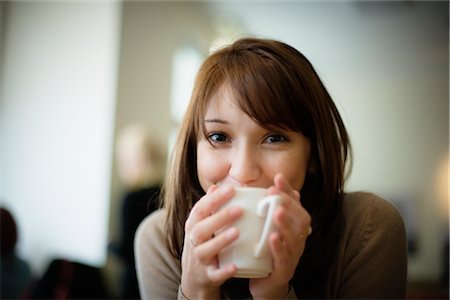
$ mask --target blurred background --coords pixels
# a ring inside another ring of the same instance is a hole
[[[58,270],[82,266],[99,273],[106,292],[97,297],[123,298],[123,276],[126,264],[114,247],[123,237],[124,195],[141,187],[158,186],[162,183],[165,162],[187,102],[197,67],[209,52],[241,36],[250,35],[281,40],[295,47],[310,59],[338,107],[351,136],[354,152],[354,167],[347,185],[348,190],[365,190],[380,194],[398,206],[406,222],[409,243],[408,298],[448,298],[448,238],[449,234],[448,177],[449,140],[449,1],[329,1],[250,2],[202,1],[79,1],[0,1],[0,206],[8,209],[16,221],[17,237],[14,252],[16,258],[27,264],[34,284],[47,275],[52,266]],[[131,150],[125,153],[140,157],[134,165],[150,159],[151,175],[145,170],[134,184],[124,179],[118,157],[122,132],[131,126],[147,133],[154,156],[143,158]],[[2,254],[2,290],[5,290],[3,269],[6,259]]]

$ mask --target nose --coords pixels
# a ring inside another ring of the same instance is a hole
[[[235,181],[240,185],[246,185],[250,184],[258,179],[261,173],[261,170],[258,161],[258,155],[256,151],[247,146],[244,146],[235,148],[232,154],[231,165],[229,172],[231,178]]]

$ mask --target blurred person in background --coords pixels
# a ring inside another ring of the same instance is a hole
[[[5,208],[0,208],[1,234],[1,259],[0,263],[1,267],[1,284],[0,289],[1,299],[16,299],[23,298],[28,289],[32,279],[31,271],[28,263],[17,256],[15,251],[18,238],[18,230],[16,222],[10,211]]]
[[[111,243],[110,249],[122,259],[125,268],[122,280],[121,297],[125,299],[140,299],[136,275],[133,244],[136,229],[142,220],[149,214],[158,208],[159,204],[159,197],[165,165],[165,160],[163,152],[160,148],[156,138],[142,125],[136,124],[132,124],[123,128],[119,133],[116,148],[116,161],[118,165],[119,177],[124,186],[125,190],[121,204],[121,212],[119,241]]]

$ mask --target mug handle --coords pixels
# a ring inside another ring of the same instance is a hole
[[[266,218],[263,228],[262,234],[259,241],[255,246],[254,251],[254,256],[257,258],[261,257],[265,255],[268,249],[268,241],[269,235],[272,231],[273,223],[273,215],[276,208],[281,202],[281,196],[277,195],[272,195],[263,199],[258,203],[257,208],[257,214],[259,217]]]

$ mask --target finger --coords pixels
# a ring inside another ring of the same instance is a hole
[[[207,194],[209,194],[214,191],[218,188],[217,185],[213,184],[208,188],[206,195]]]
[[[221,229],[234,222],[243,215],[243,211],[242,207],[236,206],[232,206],[220,210],[212,215],[198,222],[195,227],[191,231],[191,238],[195,240],[198,243],[202,243],[208,240]]]
[[[290,198],[293,198],[293,200],[299,201],[299,192],[292,188],[290,184],[286,179],[283,174],[279,173],[275,175],[274,180],[274,185],[270,187],[269,188],[269,194],[273,194],[284,193]]]
[[[228,186],[220,188],[210,187],[210,193],[204,196],[196,203],[192,209],[186,222],[185,230],[188,231],[191,229],[194,224],[210,215],[218,208],[231,198],[234,193],[234,189]]]
[[[280,234],[282,238],[285,242],[287,246],[289,253],[294,257],[299,255],[298,253],[303,251],[305,245],[306,239],[310,232],[310,221],[311,219],[309,215],[293,217],[290,211],[283,207],[279,207],[275,212],[275,223]]]
[[[311,223],[311,218],[308,212],[304,208],[301,204],[300,199],[300,194],[298,190],[293,189],[282,173],[275,174],[274,180],[275,188],[281,191],[281,193],[292,198],[297,201],[284,201],[283,205],[286,209],[288,213],[288,218],[292,219],[291,223],[295,223],[297,228],[298,228],[297,233],[299,232],[304,235],[305,231],[309,231]]]
[[[299,198],[299,194],[297,190],[293,187],[291,185],[284,175],[282,173],[278,173],[274,178],[274,183],[275,187],[282,191],[286,192],[288,194],[292,197],[298,200]]]
[[[294,225],[292,220],[286,216],[286,212],[285,209],[280,207],[280,208],[276,210],[275,215],[275,222],[278,231],[282,238],[285,242],[288,251],[293,257],[297,251],[300,242],[293,229]]]
[[[284,191],[282,191],[273,186],[272,186],[268,189],[270,195],[278,195],[282,196],[282,200],[281,203],[286,209],[291,210],[298,213],[301,212],[298,210],[304,210],[300,202],[296,196],[295,191],[291,191],[291,193],[287,193]]]
[[[229,264],[220,268],[215,266],[209,266],[207,269],[207,274],[210,280],[215,283],[217,284],[221,284],[234,275],[237,271],[237,267],[233,264]]]
[[[282,275],[287,275],[280,272],[284,270],[288,269],[292,267],[292,257],[289,252],[286,245],[283,240],[280,234],[275,232],[270,235],[269,240],[269,246],[271,250],[273,257],[274,271],[271,276],[277,276],[278,271]]]
[[[278,207],[276,211],[274,216],[276,225],[278,226],[280,230],[287,230],[292,231],[293,235],[300,238],[307,236],[311,233],[311,217],[304,208],[299,207],[295,212],[293,209],[284,207]]]
[[[217,256],[221,249],[222,249],[237,239],[239,235],[239,232],[236,227],[232,227],[219,234],[213,238],[195,247],[194,252],[196,256],[201,262],[205,264],[209,264],[211,260]]]

